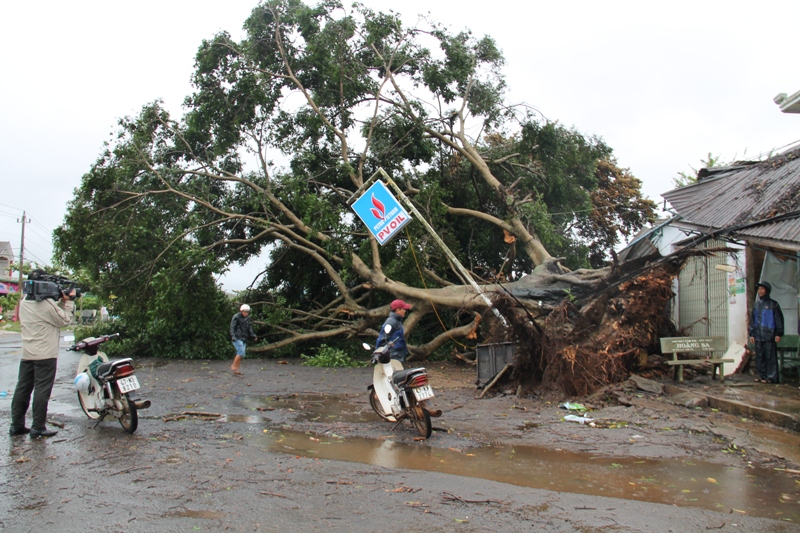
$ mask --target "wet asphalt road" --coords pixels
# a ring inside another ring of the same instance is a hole
[[[482,444],[463,432],[435,431],[430,441],[418,442],[409,426],[393,432],[368,411],[364,394],[370,374],[365,370],[331,371],[246,359],[243,379],[229,375],[226,362],[181,362],[139,361],[137,374],[142,385],[141,397],[153,400],[153,408],[140,412],[140,427],[134,435],[126,435],[115,421],[104,421],[95,430],[79,409],[72,385],[77,355],[65,352],[60,356],[59,370],[50,410],[52,420],[64,425],[56,437],[34,441],[24,437],[8,437],[10,395],[0,401],[0,439],[6,443],[0,468],[0,531],[354,531],[542,531],[546,532],[603,531],[659,532],[678,531],[798,531],[798,524],[745,515],[725,508],[724,512],[689,506],[677,506],[523,487],[472,477],[404,469],[402,464],[321,459],[309,453],[301,443],[348,447],[348,439],[363,438],[385,443],[388,450],[396,441],[431,459],[444,461],[445,450],[467,451],[471,445]],[[292,394],[341,391],[353,398],[354,411],[345,416],[324,410],[314,420],[298,418],[298,408],[263,400]],[[18,334],[0,336],[0,390],[13,391],[20,348]],[[440,398],[445,407],[456,408],[457,392],[442,391]],[[447,430],[447,414],[433,425]],[[186,412],[206,413],[210,416],[181,415]]]

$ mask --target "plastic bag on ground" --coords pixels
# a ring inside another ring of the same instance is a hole
[[[577,422],[581,424],[590,423],[588,422],[593,422],[593,419],[582,416],[572,415],[568,415],[564,417],[563,416],[563,420],[568,421]]]

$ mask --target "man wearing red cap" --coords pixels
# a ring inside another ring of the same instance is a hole
[[[384,329],[387,324],[391,326],[388,341],[393,343],[390,353],[392,358],[404,362],[408,353],[407,347],[404,335],[402,320],[411,308],[409,304],[400,299],[396,299],[390,303],[391,312],[381,328],[376,344],[376,348],[382,344],[386,335]]]

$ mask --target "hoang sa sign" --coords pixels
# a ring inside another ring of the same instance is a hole
[[[673,337],[660,339],[662,354],[671,353],[682,353],[703,352],[724,351],[726,348],[724,337]]]
[[[385,244],[398,233],[400,229],[410,221],[411,217],[382,181],[377,180],[367,191],[352,204],[352,208],[365,224],[381,245]]]

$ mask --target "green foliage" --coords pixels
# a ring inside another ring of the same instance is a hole
[[[678,173],[678,177],[672,179],[675,188],[679,188],[696,183],[697,179],[698,170],[690,166],[692,171],[691,173],[680,171]],[[730,163],[723,162],[721,155],[716,156],[709,152],[706,159],[701,159],[701,164],[700,168],[709,168],[725,166]]]
[[[4,319],[1,323],[0,329],[5,330],[3,331],[17,332],[17,333],[21,331],[21,325],[19,321],[13,322],[15,321],[8,321]]]
[[[76,341],[84,339],[88,337],[96,337],[118,333],[120,333],[120,337],[107,342],[102,345],[102,351],[111,358],[141,355],[133,353],[131,349],[131,344],[126,337],[126,329],[124,323],[120,321],[114,322],[103,322],[97,321],[93,324],[89,325],[78,325],[74,326],[73,330]]]
[[[136,357],[148,356],[167,358],[198,359],[225,359],[230,357],[232,350],[229,338],[229,323],[235,311],[234,307],[215,286],[209,277],[199,275],[170,278],[171,274],[163,272],[155,275],[148,288],[153,294],[144,308],[131,307],[119,302],[119,306],[126,309],[121,319],[114,322],[98,322],[89,326],[78,326],[76,335],[80,338],[120,332],[120,340],[103,345],[108,354]]]
[[[194,90],[185,100],[185,115],[173,119],[159,100],[145,105],[137,115],[120,120],[118,132],[80,182],[63,225],[54,234],[58,262],[80,274],[100,302],[110,302],[126,333],[122,343],[131,354],[170,357],[223,357],[230,353],[226,331],[234,310],[213,280],[232,265],[257,258],[264,267],[256,285],[241,299],[254,304],[254,323],[265,330],[258,335],[270,344],[283,339],[300,346],[321,329],[343,334],[379,326],[383,316],[374,309],[393,299],[392,287],[421,286],[420,269],[431,287],[463,283],[444,254],[419,224],[409,224],[406,234],[379,248],[369,243],[362,222],[353,216],[347,200],[379,168],[384,168],[408,194],[457,257],[484,280],[514,279],[537,266],[527,245],[540,242],[552,256],[567,256],[567,267],[598,266],[608,259],[605,252],[652,217],[652,206],[641,198],[639,182],[615,163],[612,149],[601,140],[506,105],[503,55],[494,40],[424,21],[407,28],[395,13],[377,13],[360,3],[349,8],[333,0],[310,6],[299,0],[268,0],[258,4],[244,24],[245,37],[236,43],[225,31],[202,42],[195,57]],[[442,331],[432,315],[418,322],[411,339],[425,340]],[[437,310],[450,325],[461,324],[470,314],[447,308]]]
[[[39,268],[44,270],[49,271],[48,265],[39,265],[37,262],[28,260],[29,261],[25,261],[22,267],[22,272],[25,277],[34,269]],[[18,261],[14,261],[10,261],[9,270],[19,272],[20,270]]]
[[[301,355],[304,360],[302,364],[306,366],[337,368],[358,367],[367,366],[366,362],[356,360],[352,358],[343,350],[323,344],[317,349],[317,354],[313,356]]]
[[[6,320],[9,320],[13,314],[17,304],[21,297],[21,292],[17,292],[0,296],[0,308],[2,308],[2,312],[0,314],[4,316]]]
[[[89,310],[99,310],[103,305],[100,300],[99,296],[87,295],[83,295],[80,300],[76,301],[76,308],[80,309]]]
[[[205,359],[226,358],[230,356],[229,324],[235,310],[214,283],[210,272],[200,272],[194,273],[184,271],[180,272],[161,272],[155,275],[150,283],[153,293],[140,331],[137,327],[135,336],[143,350],[160,357],[175,357],[187,359]]]

